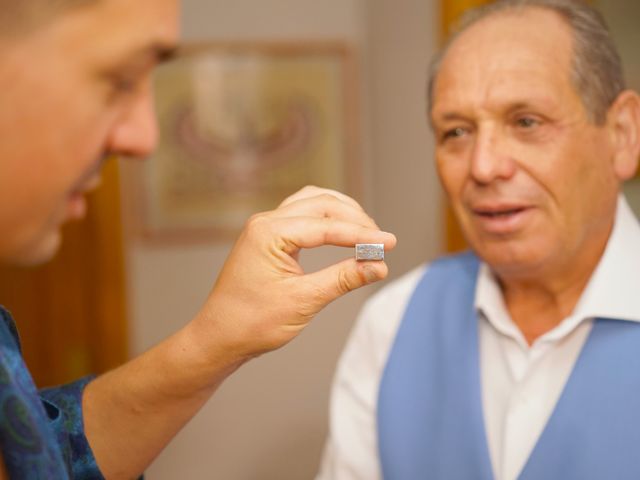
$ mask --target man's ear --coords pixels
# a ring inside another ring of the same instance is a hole
[[[629,90],[624,90],[617,98],[609,110],[607,116],[607,122],[610,129],[614,150],[613,165],[616,175],[622,182],[634,176],[638,167],[638,162],[640,155],[640,97],[636,92]]]

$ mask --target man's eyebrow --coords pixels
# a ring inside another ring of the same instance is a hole
[[[158,63],[163,63],[172,60],[177,54],[179,48],[177,44],[172,44],[157,42],[153,43],[146,48],[147,53]]]
[[[507,112],[511,113],[522,110],[526,110],[532,108],[533,106],[530,102],[526,101],[517,101],[519,102],[514,102],[508,107]]]
[[[461,114],[456,112],[444,112],[442,113],[438,113],[433,115],[433,120],[439,121],[443,122],[452,121],[468,120],[468,118]]]
[[[134,66],[134,65],[150,63],[155,64],[164,63],[174,58],[177,54],[179,48],[177,44],[173,44],[162,42],[153,42],[149,44],[135,49],[122,59],[121,64]]]
[[[523,110],[538,109],[538,104],[544,102],[549,103],[549,101],[545,99],[539,99],[536,101],[531,101],[528,99],[523,100],[517,99],[518,100],[508,101],[502,107],[502,112],[510,114]],[[454,111],[445,111],[443,112],[435,112],[432,116],[433,120],[442,122],[455,121],[463,121],[468,120],[468,117],[461,113]]]

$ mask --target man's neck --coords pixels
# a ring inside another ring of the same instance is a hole
[[[556,327],[566,318],[571,315],[585,288],[589,278],[588,277],[563,289],[555,290],[544,285],[532,284],[528,285],[522,284],[512,285],[506,288],[503,287],[505,303],[511,317],[523,334],[529,345],[533,344],[535,340]]]
[[[498,276],[506,306],[512,319],[520,329],[530,346],[537,339],[557,326],[573,312],[603,255],[613,226],[597,242],[593,239],[575,255],[564,261],[554,262],[553,268],[538,271],[528,276],[519,275],[516,277]]]

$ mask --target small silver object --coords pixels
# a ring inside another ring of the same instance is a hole
[[[380,261],[384,260],[384,244],[355,244],[355,255],[357,261]]]

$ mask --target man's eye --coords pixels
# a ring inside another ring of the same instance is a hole
[[[451,139],[459,138],[465,135],[467,132],[464,128],[460,127],[456,127],[456,128],[451,129],[444,132],[443,137],[444,140]]]
[[[138,87],[138,83],[137,79],[135,79],[124,77],[117,77],[113,79],[113,83],[114,89],[120,92],[126,93],[130,92],[134,92]]]
[[[111,90],[116,94],[121,95],[135,94],[143,88],[148,77],[148,76],[138,72],[130,72],[125,70],[111,73],[108,78]]]
[[[528,129],[538,125],[538,121],[535,119],[531,117],[521,117],[516,120],[516,122],[517,126],[523,128]]]

